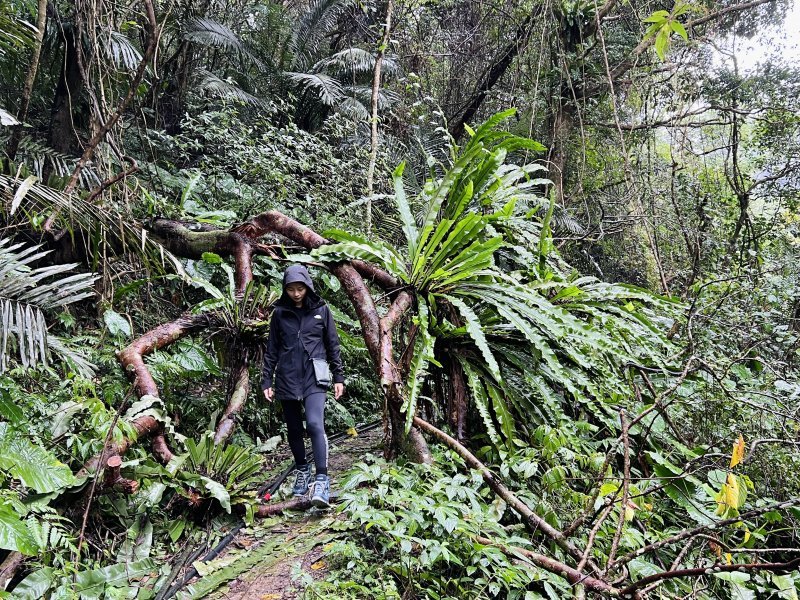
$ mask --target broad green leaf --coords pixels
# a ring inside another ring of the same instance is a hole
[[[662,61],[665,60],[665,54],[669,43],[670,29],[668,25],[666,25],[661,28],[656,36],[655,45],[655,49],[658,56]]]
[[[23,554],[31,556],[36,555],[39,550],[35,540],[25,523],[15,511],[7,505],[0,504],[0,548],[12,551],[17,551]]]
[[[143,514],[127,532],[127,536],[121,547],[116,560],[121,563],[128,563],[145,559],[149,557],[153,539],[153,525],[147,516]]]
[[[8,421],[12,424],[18,424],[26,420],[22,410],[14,403],[10,394],[5,390],[0,389],[0,415],[4,420]]]
[[[40,493],[48,493],[60,490],[74,483],[75,479],[73,474],[69,467],[59,461],[52,452],[35,444],[15,431],[11,430],[8,423],[0,423],[0,468],[6,471],[13,477],[20,480],[24,485]]]
[[[686,41],[688,41],[688,35],[686,30],[682,24],[678,20],[673,20],[670,25],[673,31],[682,37]]]
[[[147,558],[142,560],[129,563],[120,563],[92,570],[79,572],[75,577],[73,590],[80,592],[82,597],[91,594],[98,598],[102,597],[102,591],[108,587],[126,584],[143,577],[158,570],[158,565],[153,559]]]
[[[232,513],[231,512],[230,496],[228,492],[222,484],[207,477],[201,477],[204,486],[211,496],[217,499],[228,514]]]
[[[118,313],[111,309],[107,309],[103,314],[103,318],[109,332],[113,336],[119,336],[130,337],[132,334],[131,326],[128,320]]]
[[[465,321],[467,331],[485,359],[489,371],[492,376],[498,383],[502,383],[502,377],[499,366],[490,348],[483,330],[480,320],[473,310],[462,300],[453,296],[447,295],[441,296],[449,301],[459,312]]]
[[[46,593],[54,586],[54,569],[51,567],[46,567],[33,572],[20,582],[13,590],[14,597],[23,600],[40,600],[46,597]]]
[[[395,199],[403,226],[403,230],[408,244],[408,252],[409,256],[414,256],[416,252],[419,235],[418,227],[410,208],[405,191],[403,179],[403,174],[405,167],[405,162],[401,162],[395,170],[393,174],[393,179],[395,194]]]
[[[648,17],[642,20],[645,22],[650,23],[655,23],[662,22],[669,18],[670,14],[667,10],[658,10],[653,13]]]

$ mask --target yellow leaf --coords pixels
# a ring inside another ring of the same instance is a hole
[[[751,536],[749,529],[745,528],[745,530],[743,542],[744,543],[746,544],[749,540]]]
[[[724,499],[727,506],[734,508],[739,508],[739,482],[737,477],[733,473],[728,473],[727,480],[724,486],[725,494]]]
[[[279,600],[282,598],[282,594],[270,593],[261,596],[259,600]]]
[[[319,560],[311,565],[311,569],[315,571],[320,570],[326,567],[326,564],[324,560]]]
[[[725,553],[726,563],[727,565],[731,565],[732,563],[732,557],[731,553]]]
[[[628,499],[626,503],[625,510],[624,518],[626,521],[630,521],[634,518],[636,509],[639,509],[638,505],[634,502],[632,500]]]
[[[358,432],[357,431],[354,427],[349,427],[346,432],[348,436],[352,437],[356,437],[358,436]]]
[[[730,463],[730,468],[732,468],[743,461],[744,457],[745,447],[744,437],[740,434],[737,441],[734,443]]]

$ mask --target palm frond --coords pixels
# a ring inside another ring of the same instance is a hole
[[[227,100],[231,100],[258,107],[265,108],[269,106],[268,101],[253,95],[249,93],[230,81],[224,80],[210,72],[201,69],[199,73],[202,78],[199,88],[212,95]]]
[[[0,58],[8,53],[22,50],[33,46],[35,42],[36,30],[35,26],[13,14],[8,7],[0,5]]]
[[[244,43],[240,39],[235,32],[225,25],[212,19],[206,18],[195,18],[186,23],[183,34],[184,39],[201,45],[235,52],[246,57],[260,69],[264,69],[265,65],[253,51]]]
[[[128,219],[121,218],[119,214],[87,201],[77,194],[65,195],[60,191],[39,183],[34,183],[26,192],[15,215],[10,215],[10,208],[19,189],[21,181],[12,176],[0,174],[0,216],[8,225],[24,223],[28,224],[35,215],[48,214],[55,210],[61,211],[57,226],[66,228],[74,235],[86,236],[86,245],[91,249],[103,243],[107,252],[121,254],[127,252],[135,254],[144,260],[149,268],[162,272],[168,268],[183,274],[183,268],[179,260],[162,246],[147,236],[147,232],[139,224]]]
[[[312,94],[318,98],[318,100],[327,106],[335,106],[344,96],[341,84],[331,76],[315,73],[288,72],[284,74],[296,85],[303,90]]]
[[[142,60],[142,56],[140,52],[126,36],[120,32],[116,31],[110,31],[109,42],[105,49],[108,56],[118,68],[123,68],[130,71],[135,69]]]
[[[315,72],[332,72],[338,75],[370,74],[374,71],[376,58],[374,54],[361,48],[352,47],[337,52],[316,63],[311,70]],[[381,70],[384,77],[395,77],[399,72],[399,64],[396,57],[392,55],[384,55]]]
[[[31,172],[41,180],[47,171],[58,177],[65,178],[71,174],[77,159],[73,157],[57,151],[45,144],[28,135],[23,134],[17,154],[16,160],[29,168]],[[89,164],[81,173],[80,187],[87,190],[101,181],[96,170]]]
[[[355,5],[354,0],[314,0],[307,9],[298,16],[297,24],[289,42],[289,47],[295,57],[295,67],[303,70],[307,69],[315,62],[314,58],[319,51],[326,34],[334,28],[342,14]]]
[[[47,364],[48,331],[44,311],[66,306],[84,299],[93,295],[92,284],[98,277],[89,273],[76,274],[58,278],[53,277],[75,268],[77,264],[59,265],[33,268],[29,265],[46,257],[50,252],[41,250],[41,245],[26,247],[22,244],[13,244],[7,239],[0,239],[0,374],[7,369],[9,360],[9,349],[15,347],[21,363],[26,368],[40,363]]]
[[[187,22],[184,28],[183,35],[183,39],[202,45],[223,48],[239,52],[244,50],[244,46],[236,34],[229,28],[220,22],[207,18],[196,18]]]
[[[372,86],[368,85],[348,85],[343,88],[345,93],[358,99],[366,105],[371,105]],[[400,95],[392,90],[381,88],[378,92],[378,106],[379,110],[384,111],[388,110],[400,101]]]
[[[370,113],[366,106],[363,103],[356,99],[348,96],[341,99],[335,107],[336,111],[356,121],[367,121],[370,117]]]

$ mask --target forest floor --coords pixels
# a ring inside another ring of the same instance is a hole
[[[306,511],[292,511],[280,516],[258,520],[251,526],[242,529],[220,555],[208,562],[194,565],[202,576],[175,595],[180,599],[207,598],[233,600],[294,600],[304,597],[304,590],[310,582],[322,579],[329,570],[325,552],[337,538],[343,537],[346,527],[335,509],[325,510],[310,509]],[[380,453],[382,446],[382,430],[377,428],[354,437],[347,437],[331,445],[329,469],[332,475],[332,493],[335,497],[338,491],[336,479],[368,453]],[[293,482],[288,478],[280,490],[285,491]]]

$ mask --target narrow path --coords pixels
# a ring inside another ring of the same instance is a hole
[[[202,576],[179,592],[175,597],[182,600],[205,598],[233,600],[294,600],[303,597],[303,591],[310,580],[322,579],[329,568],[324,554],[328,545],[343,534],[334,527],[341,518],[334,510],[320,511],[313,509],[303,512],[291,512],[281,516],[256,521],[253,526],[242,529],[221,554],[213,560],[198,566]],[[381,452],[382,432],[380,428],[362,433],[354,438],[345,438],[330,447],[330,471],[332,475],[332,493],[337,494],[337,479],[355,463],[363,459],[364,454]],[[282,489],[292,484],[287,480]]]

